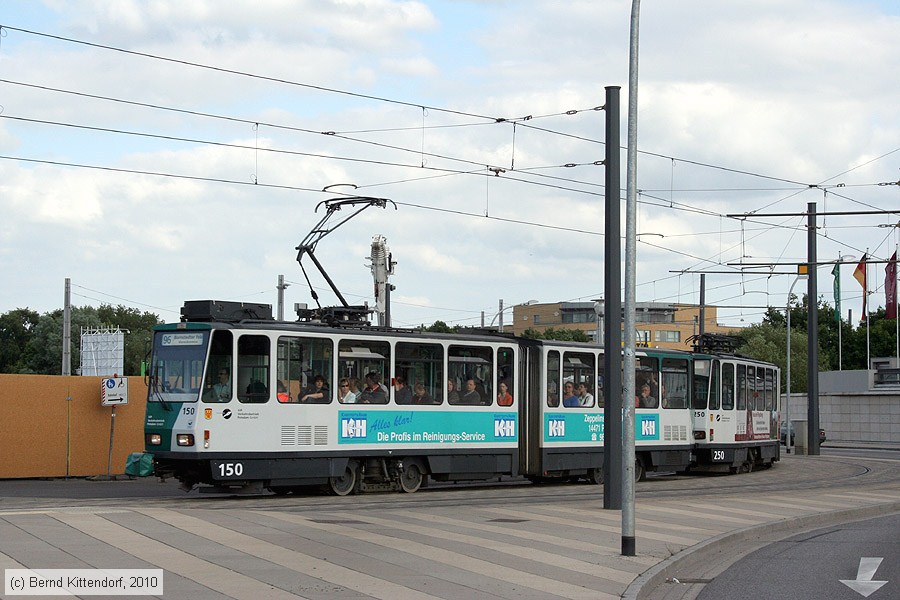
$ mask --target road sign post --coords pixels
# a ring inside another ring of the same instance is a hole
[[[127,404],[128,400],[128,382],[127,378],[114,376],[110,378],[103,378],[101,381],[101,406],[112,406],[111,415],[110,436],[109,445],[108,460],[107,479],[111,481],[111,464],[114,440],[114,431],[115,425],[116,407],[121,404]]]

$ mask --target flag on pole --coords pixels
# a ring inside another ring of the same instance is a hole
[[[885,286],[886,308],[886,319],[897,319],[897,251],[895,250],[885,269]]]
[[[866,261],[866,254],[864,254],[853,273],[853,277],[859,282],[863,289],[862,302],[862,311],[861,322],[867,322],[867,289],[866,272],[867,268]]]
[[[833,266],[832,274],[834,277],[833,287],[834,299],[834,320],[839,323],[841,322],[841,302],[840,279],[840,261]]]

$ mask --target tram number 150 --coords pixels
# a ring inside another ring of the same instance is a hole
[[[220,477],[238,477],[242,476],[244,468],[242,463],[220,463],[218,467]]]

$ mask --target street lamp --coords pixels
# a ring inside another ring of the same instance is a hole
[[[791,319],[790,300],[794,287],[798,281],[807,279],[808,273],[808,265],[798,265],[798,273],[795,279],[791,285],[787,297],[786,313],[787,325],[786,364],[786,391],[785,424],[785,438],[786,453],[790,454],[792,445],[791,432],[790,414],[791,388]]]
[[[539,301],[535,299],[529,300],[525,302],[514,305],[511,305],[504,307],[502,298],[499,302],[499,310],[497,314],[493,317],[489,326],[493,326],[499,316],[499,332],[504,332],[503,312],[510,308],[514,308],[518,306],[526,306],[538,303]]]

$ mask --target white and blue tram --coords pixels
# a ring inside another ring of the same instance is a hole
[[[593,345],[534,340],[487,334],[442,334],[361,327],[348,328],[274,321],[266,311],[252,319],[227,316],[247,311],[215,311],[228,303],[194,302],[183,311],[183,322],[156,327],[149,372],[145,433],[146,451],[154,455],[156,475],[177,477],[185,486],[264,489],[283,494],[304,486],[324,485],[335,494],[394,489],[413,493],[426,481],[484,480],[511,474],[538,480],[563,478],[598,483],[603,479],[604,401],[603,350]],[[647,470],[686,471],[692,469],[738,470],[770,465],[779,458],[777,396],[779,373],[775,366],[733,356],[640,348],[635,376],[637,390],[650,387],[635,399],[636,472],[641,478]]]

